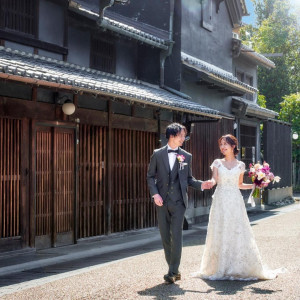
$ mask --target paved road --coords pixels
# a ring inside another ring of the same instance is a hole
[[[191,273],[199,269],[201,257],[203,252],[206,232],[205,226],[193,226],[192,230],[185,232],[183,254],[181,268],[183,279],[174,285],[167,285],[163,283],[162,277],[166,270],[166,266],[161,248],[160,240],[154,239],[149,243],[129,249],[120,249],[114,252],[89,257],[45,267],[0,277],[0,299],[168,299],[281,299],[300,299],[300,203],[260,214],[250,216],[257,243],[264,261],[272,268],[286,267],[289,271],[274,280],[242,282],[234,281],[207,281],[192,277]]]

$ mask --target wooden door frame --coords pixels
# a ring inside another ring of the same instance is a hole
[[[50,127],[54,127],[65,128],[74,130],[74,159],[75,157],[74,166],[75,175],[74,178],[74,214],[73,218],[74,222],[74,243],[76,243],[78,234],[77,231],[77,221],[78,193],[78,130],[79,124],[61,122],[37,120],[31,120],[31,137],[30,162],[30,190],[29,205],[30,209],[29,213],[30,219],[30,232],[29,241],[30,247],[35,248],[36,219],[36,201],[35,197],[36,187],[36,138],[37,128],[41,126]]]

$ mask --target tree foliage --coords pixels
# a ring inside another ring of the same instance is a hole
[[[258,93],[257,102],[257,104],[261,107],[266,108],[266,101],[265,96]]]
[[[299,136],[297,140],[293,140],[293,159],[299,163],[300,159],[300,93],[295,93],[290,95],[283,97],[284,101],[280,103],[281,109],[279,114],[279,118],[284,121],[288,122],[292,124],[292,132],[296,132]]]
[[[266,104],[268,108],[278,111],[280,110],[280,103],[285,95],[299,92],[300,80],[300,62],[299,53],[300,33],[296,16],[291,13],[291,6],[289,0],[252,0],[254,4],[255,10],[257,17],[257,28],[247,25],[241,32],[241,37],[243,41],[252,43],[255,51],[264,54],[275,54],[280,56],[272,57],[267,57],[276,63],[276,69],[268,70],[262,67],[258,67],[258,86],[260,93],[266,97]]]

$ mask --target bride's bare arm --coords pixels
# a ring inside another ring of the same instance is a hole
[[[250,189],[252,189],[253,185],[254,184],[247,184],[243,183],[243,181],[244,173],[241,173],[239,179],[239,189],[245,190]]]
[[[216,185],[218,177],[218,169],[217,167],[213,167],[213,172],[212,177],[210,181],[212,182],[213,186]]]

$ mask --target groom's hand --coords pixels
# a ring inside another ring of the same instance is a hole
[[[157,206],[162,206],[163,205],[163,201],[162,197],[158,194],[155,194],[153,197],[154,201]]]
[[[211,189],[214,185],[214,183],[210,180],[206,180],[208,181],[204,181],[201,186],[202,190],[207,189]]]

